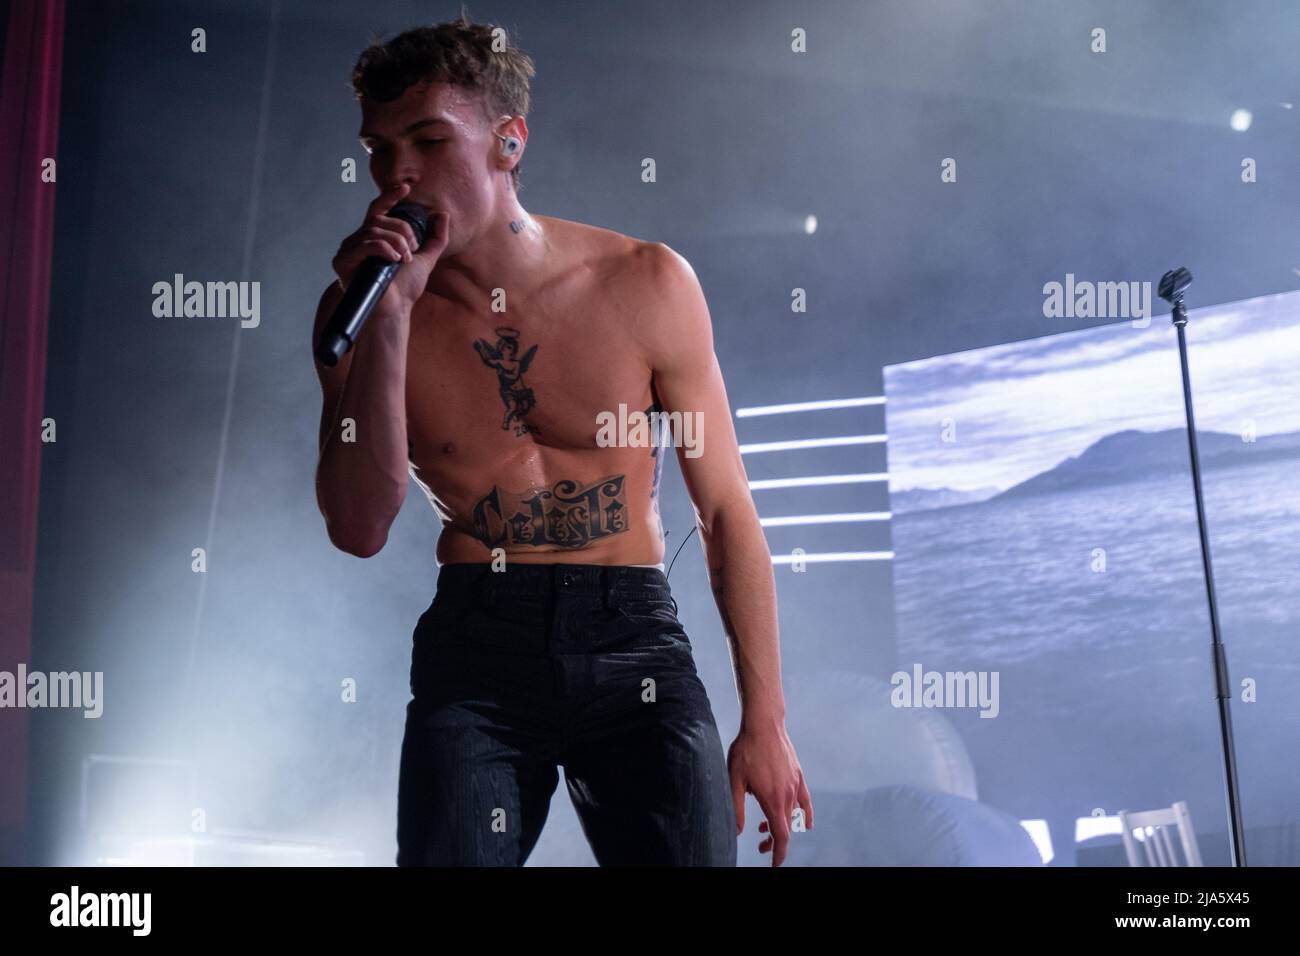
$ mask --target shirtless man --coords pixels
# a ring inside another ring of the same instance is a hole
[[[796,806],[811,827],[812,803],[784,723],[773,572],[735,437],[705,300],[691,266],[667,246],[524,210],[516,196],[518,169],[527,141],[529,57],[514,48],[492,53],[492,29],[462,20],[408,32],[362,53],[353,75],[371,174],[380,190],[359,229],[342,242],[316,316],[313,349],[356,268],[371,255],[403,263],[354,346],[333,369],[316,364],[323,392],[317,496],[332,544],[360,558],[380,552],[413,477],[442,519],[436,596],[416,627],[398,799],[398,865],[522,865],[538,839],[562,765],[571,797],[599,864],[734,865],[748,791],[766,816],[760,849],[783,862]],[[663,451],[643,443],[609,447],[597,442],[598,416],[620,407],[692,414],[708,425],[703,453],[679,454],[737,678],[743,721],[724,763],[718,730],[663,570],[664,543],[657,498]],[[420,248],[409,225],[385,214],[399,201],[414,201],[430,211],[428,236]]]

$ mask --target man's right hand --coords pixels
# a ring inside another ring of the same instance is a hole
[[[411,307],[425,291],[429,276],[448,242],[448,215],[444,212],[429,212],[427,236],[423,245],[418,251],[414,231],[408,223],[386,214],[409,193],[409,184],[401,183],[382,192],[369,206],[362,226],[343,241],[331,264],[345,290],[357,269],[367,258],[374,257],[404,264],[393,278],[380,303],[383,309],[398,308],[408,314]]]

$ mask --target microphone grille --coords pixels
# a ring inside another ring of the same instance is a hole
[[[411,226],[415,234],[418,244],[422,245],[426,238],[428,227],[426,210],[419,204],[408,201],[404,201],[397,204],[388,212],[389,216],[401,219]]]

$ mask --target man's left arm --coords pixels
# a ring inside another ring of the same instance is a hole
[[[806,826],[812,827],[812,803],[798,760],[785,728],[774,575],[767,543],[753,502],[735,434],[725,386],[714,348],[710,315],[700,284],[688,262],[664,244],[655,244],[648,249],[650,284],[636,329],[651,366],[654,384],[663,412],[670,414],[684,481],[694,505],[713,592],[730,649],[741,708],[741,727],[727,754],[739,833],[744,829],[744,792],[752,792],[768,821],[758,828],[770,834],[759,846],[762,853],[774,848],[773,866],[780,865],[785,858],[794,806],[803,807]]]

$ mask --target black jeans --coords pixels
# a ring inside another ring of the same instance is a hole
[[[398,865],[522,865],[537,842],[563,765],[567,789],[599,865],[736,865],[736,818],[721,740],[665,575],[656,568],[575,564],[512,564],[498,573],[488,564],[445,564],[439,571],[436,596],[416,625],[398,797]]]

